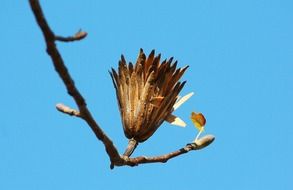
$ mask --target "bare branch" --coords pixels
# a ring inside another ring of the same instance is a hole
[[[98,139],[102,141],[105,147],[106,151],[110,158],[111,162],[116,162],[121,160],[120,156],[116,148],[110,138],[106,135],[93,118],[90,112],[87,107],[85,100],[76,87],[73,80],[70,75],[58,50],[55,43],[56,37],[51,29],[48,24],[45,18],[42,10],[38,0],[29,0],[31,8],[33,12],[37,22],[42,32],[45,39],[47,48],[47,52],[51,58],[54,65],[56,71],[59,75],[66,87],[68,94],[72,96],[78,107],[81,117],[85,120],[92,130]]]
[[[194,143],[188,144],[184,147],[178,150],[164,155],[152,157],[141,156],[134,158],[123,157],[124,162],[120,163],[117,163],[117,166],[125,165],[132,166],[136,166],[140,164],[153,163],[164,163],[168,161],[168,160],[181,155],[187,153],[192,150],[199,150],[206,147],[214,141],[215,137],[211,135],[207,135],[199,139]]]
[[[55,36],[55,40],[65,42],[69,42],[78,41],[83,39],[87,36],[87,32],[85,32],[81,30],[80,30],[73,36],[64,37],[60,36]]]

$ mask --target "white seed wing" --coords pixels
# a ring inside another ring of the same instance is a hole
[[[194,93],[192,92],[188,94],[179,99],[174,105],[173,108],[175,110],[178,108],[191,97]]]
[[[165,120],[171,124],[174,125],[182,127],[186,127],[186,123],[178,117],[174,115],[170,114],[170,116],[169,114]]]

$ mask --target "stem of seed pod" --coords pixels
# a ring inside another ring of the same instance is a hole
[[[131,138],[133,139],[129,139],[128,145],[123,155],[129,157],[130,157],[133,152],[137,146],[138,144],[138,143],[135,139]]]

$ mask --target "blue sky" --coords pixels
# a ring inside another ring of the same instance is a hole
[[[0,77],[1,84],[0,113],[0,189],[115,189],[123,187],[123,189],[220,189],[255,190],[292,189],[293,159],[292,149],[293,79],[293,1],[285,0],[256,0],[234,1],[230,0],[214,1],[210,0],[162,1],[115,1],[111,0],[97,1],[92,0],[54,1],[41,1],[47,20],[56,34],[66,36],[73,34],[81,28],[90,33],[84,41],[72,43],[58,43],[58,47],[79,89],[86,99],[89,107],[97,121],[114,142],[121,153],[128,142],[123,133],[114,91],[108,72],[111,67],[115,67],[122,52],[128,61],[135,61],[140,47],[149,53],[153,48],[165,58],[173,56],[179,62],[179,66],[190,66],[183,78],[187,83],[181,94],[193,91],[197,94],[175,112],[189,124],[186,128],[173,127],[165,122],[149,140],[138,147],[134,156],[163,154],[180,148],[194,139],[197,132],[189,119],[191,111],[200,111],[206,116],[207,122],[205,134],[214,134],[216,138],[215,142],[205,149],[189,153],[171,160],[165,164],[150,164],[132,168],[128,167],[120,167],[110,170],[108,158],[101,143],[95,137],[87,125],[79,119],[64,115],[56,111],[55,104],[61,102],[70,106],[75,106],[53,68],[50,60],[45,51],[45,45],[40,30],[37,26],[27,1],[18,1],[2,0],[0,15],[1,32],[0,59],[1,66]]]

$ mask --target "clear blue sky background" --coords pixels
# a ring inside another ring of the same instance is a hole
[[[165,122],[153,137],[138,147],[134,155],[160,155],[180,148],[194,139],[197,132],[188,118],[192,111],[201,111],[207,116],[206,133],[216,135],[216,141],[206,149],[192,152],[171,160],[165,164],[150,164],[132,168],[128,167],[120,167],[110,170],[108,157],[101,143],[95,137],[87,125],[79,119],[64,115],[56,111],[55,104],[61,102],[73,107],[75,106],[53,68],[45,49],[43,38],[26,0],[22,1],[1,0],[0,13],[0,62],[1,66],[0,75],[1,92],[0,105],[0,189],[43,189],[134,189],[178,189],[273,190],[277,189],[288,190],[293,189],[293,156],[292,151],[293,119],[293,0],[250,0],[236,1],[232,0],[140,1],[89,0],[57,1],[41,1],[47,20],[56,34],[67,36],[73,34],[80,28],[88,32],[88,36],[84,41],[73,43],[58,43],[58,47],[79,89],[87,100],[89,108],[100,125],[113,140],[121,153],[128,142],[123,134],[116,99],[108,71],[111,67],[115,67],[122,52],[128,60],[135,61],[139,48],[143,48],[148,53],[153,49],[162,54],[163,58],[174,56],[179,62],[179,66],[191,65],[183,79],[188,81],[182,94],[193,91],[197,94],[175,112],[189,124],[186,128],[173,127]]]

